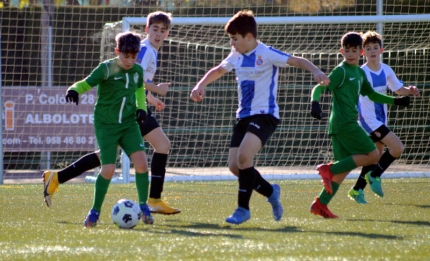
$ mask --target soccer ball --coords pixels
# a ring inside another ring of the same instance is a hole
[[[141,217],[141,211],[139,205],[133,201],[128,199],[120,199],[113,207],[111,212],[112,218],[113,223],[120,228],[126,229],[130,229],[136,226]]]

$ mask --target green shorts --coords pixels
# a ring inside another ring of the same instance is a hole
[[[354,126],[346,132],[334,134],[330,135],[331,137],[334,159],[336,161],[343,159],[352,155],[363,154],[367,154],[371,152],[377,148],[366,132],[357,124],[357,126]]]
[[[101,165],[112,164],[116,164],[118,146],[120,146],[129,157],[134,152],[146,150],[143,142],[139,127],[136,121],[135,122],[126,126],[107,126],[95,125],[95,134],[100,151]]]

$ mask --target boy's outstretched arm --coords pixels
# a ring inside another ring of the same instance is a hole
[[[402,106],[409,106],[410,102],[410,98],[409,96],[405,96],[395,97],[382,94],[375,91],[365,77],[365,81],[363,83],[362,88],[360,94],[364,96],[366,96],[371,100],[378,103],[379,103]]]
[[[419,97],[420,95],[420,93],[417,87],[416,89],[416,86],[413,86],[405,87],[405,86],[399,89],[400,90],[395,91],[396,94],[402,96],[406,96],[410,95]]]
[[[323,86],[327,86],[330,82],[330,79],[319,69],[312,63],[308,60],[304,58],[300,57],[292,56],[287,60],[287,64],[293,66],[306,70],[312,73],[313,76],[315,81],[319,84]]]
[[[374,102],[387,104],[401,106],[409,106],[410,102],[410,97],[408,96],[404,96],[394,97],[381,94],[377,92],[370,93],[372,94],[367,95],[370,100],[374,101]]]
[[[157,85],[151,82],[145,82],[145,89],[151,92],[157,93],[158,94],[162,96],[165,96],[168,91],[169,87],[171,83],[161,83],[157,84]]]
[[[204,76],[196,85],[191,92],[190,97],[193,101],[198,102],[202,101],[205,95],[205,93],[204,88],[209,84],[215,81],[221,77],[228,72],[227,70],[220,65],[218,65],[207,72]]]

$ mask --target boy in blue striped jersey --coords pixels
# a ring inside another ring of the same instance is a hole
[[[228,161],[230,171],[238,177],[239,184],[238,195],[238,207],[231,216],[227,217],[226,222],[234,224],[240,224],[250,219],[250,210],[249,203],[253,189],[266,197],[271,205],[275,221],[279,221],[283,214],[283,208],[280,199],[280,186],[276,184],[269,184],[254,167],[253,158],[261,149],[274,132],[280,121],[279,108],[276,102],[278,83],[279,67],[285,67],[289,65],[301,68],[311,72],[315,81],[324,85],[329,83],[328,77],[309,61],[303,58],[293,56],[270,47],[257,40],[257,25],[252,11],[244,10],[233,16],[226,25],[225,30],[229,37],[232,50],[230,54],[217,66],[208,71],[192,90],[190,97],[194,102],[201,102],[205,95],[205,87],[233,69],[235,70],[238,89],[239,106],[236,112],[236,121],[231,138]]]
[[[382,197],[384,196],[382,189],[380,176],[391,164],[395,159],[399,158],[405,148],[400,140],[387,126],[387,122],[388,110],[387,105],[372,101],[368,97],[359,95],[359,123],[368,134],[374,143],[375,143],[381,157],[378,163],[369,165],[362,168],[360,175],[354,187],[348,192],[348,196],[360,204],[366,204],[363,191],[369,181],[372,190],[377,196]],[[363,36],[363,43],[364,55],[366,58],[366,63],[361,67],[366,74],[367,78],[374,90],[380,93],[387,94],[388,89],[400,96],[406,96],[411,95],[416,96],[420,96],[419,90],[414,86],[407,87],[399,80],[390,66],[381,62],[381,55],[385,49],[382,46],[382,36],[373,31],[368,31]],[[384,146],[387,146],[388,150],[383,152]]]
[[[410,101],[408,96],[402,97],[392,97],[376,92],[372,87],[367,79],[364,71],[358,66],[360,57],[362,53],[362,37],[360,33],[354,32],[347,32],[341,39],[341,47],[340,51],[345,59],[329,73],[330,83],[328,86],[324,86],[318,85],[313,88],[312,93],[311,116],[318,119],[322,119],[322,112],[319,102],[321,94],[324,90],[328,89],[332,95],[332,102],[328,133],[331,139],[332,145],[332,149],[335,162],[327,164],[321,164],[317,168],[322,178],[324,187],[312,204],[310,208],[311,213],[327,218],[338,218],[338,216],[332,213],[327,206],[336,194],[340,186],[351,170],[357,167],[376,163],[379,158],[379,153],[375,145],[365,132],[359,125],[357,121],[358,115],[358,111],[359,95],[366,96],[371,100],[379,103],[395,105],[408,106]]]

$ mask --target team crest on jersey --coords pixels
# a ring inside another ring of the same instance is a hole
[[[261,56],[258,56],[257,60],[256,61],[256,65],[261,66],[263,63],[263,58],[262,60]]]
[[[135,73],[133,79],[134,77],[134,82],[137,83],[138,83],[139,75],[137,72]]]

